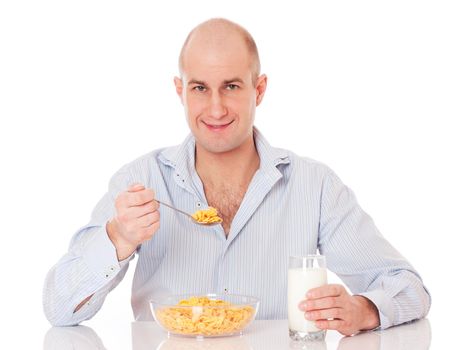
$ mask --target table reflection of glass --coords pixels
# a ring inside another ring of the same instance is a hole
[[[131,324],[126,322],[116,322],[112,324],[101,324],[93,328],[87,326],[67,327],[53,327],[48,330],[44,339],[44,350],[105,350],[104,344],[110,344],[114,343],[110,338],[112,334],[120,332],[129,336],[128,341],[123,343],[120,349],[146,350],[179,350],[183,349],[192,350],[212,349],[221,350],[262,350],[270,349],[274,350],[285,349],[312,350],[407,350],[428,350],[431,343],[431,333],[430,322],[426,319],[380,331],[366,332],[350,337],[342,337],[339,333],[332,331],[328,332],[326,341],[308,343],[291,341],[288,336],[288,325],[287,320],[257,320],[246,330],[242,336],[234,336],[230,337],[197,339],[177,336],[169,336],[153,322],[135,322]],[[101,334],[99,328],[104,331],[104,343],[99,336]]]

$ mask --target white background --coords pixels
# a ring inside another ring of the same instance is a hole
[[[179,1],[167,3],[156,1],[2,1],[0,7],[0,148],[2,165],[0,172],[1,258],[1,333],[18,339],[19,348],[40,347],[49,325],[43,315],[41,297],[43,280],[49,268],[66,252],[70,236],[87,221],[92,208],[106,190],[109,178],[120,166],[153,149],[182,142],[188,131],[181,104],[175,94],[172,79],[177,73],[177,54],[188,32],[201,21],[220,15],[244,25],[253,35],[260,49],[262,71],[268,75],[268,90],[263,103],[257,110],[256,124],[272,144],[321,161],[329,165],[354,190],[363,208],[371,215],[384,235],[403,253],[420,272],[434,299],[430,315],[434,348],[450,345],[453,332],[469,332],[473,323],[473,250],[469,238],[475,235],[474,214],[475,185],[474,135],[475,101],[475,13],[472,1],[303,1],[260,3],[260,1]],[[110,295],[96,320],[123,319],[131,320],[130,293],[131,269],[123,283]],[[104,340],[106,346],[120,348]]]

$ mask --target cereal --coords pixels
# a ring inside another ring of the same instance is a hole
[[[213,207],[209,207],[208,209],[204,210],[199,210],[195,212],[192,216],[197,222],[207,224],[215,223],[219,223],[223,221],[218,215],[217,209]]]
[[[170,307],[156,310],[156,318],[170,331],[174,333],[190,335],[199,335],[212,336],[230,334],[242,329],[251,321],[255,313],[255,309],[250,306],[237,306],[222,300],[213,300],[206,297],[193,297],[180,301],[176,307]]]

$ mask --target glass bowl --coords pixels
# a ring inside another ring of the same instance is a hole
[[[194,293],[190,294],[172,295],[158,298],[150,302],[151,311],[156,322],[170,334],[200,338],[207,337],[216,337],[242,334],[243,329],[247,327],[254,319],[257,313],[259,304],[259,299],[250,296],[231,294],[209,294]]]

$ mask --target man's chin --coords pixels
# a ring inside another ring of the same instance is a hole
[[[235,149],[237,148],[228,146],[221,145],[217,146],[213,146],[203,147],[206,152],[214,154],[225,154],[231,152]]]
[[[228,153],[236,149],[238,147],[236,146],[231,144],[218,142],[214,143],[213,143],[207,142],[209,143],[202,143],[200,144],[200,148],[204,150],[205,152],[213,154],[223,154]]]

